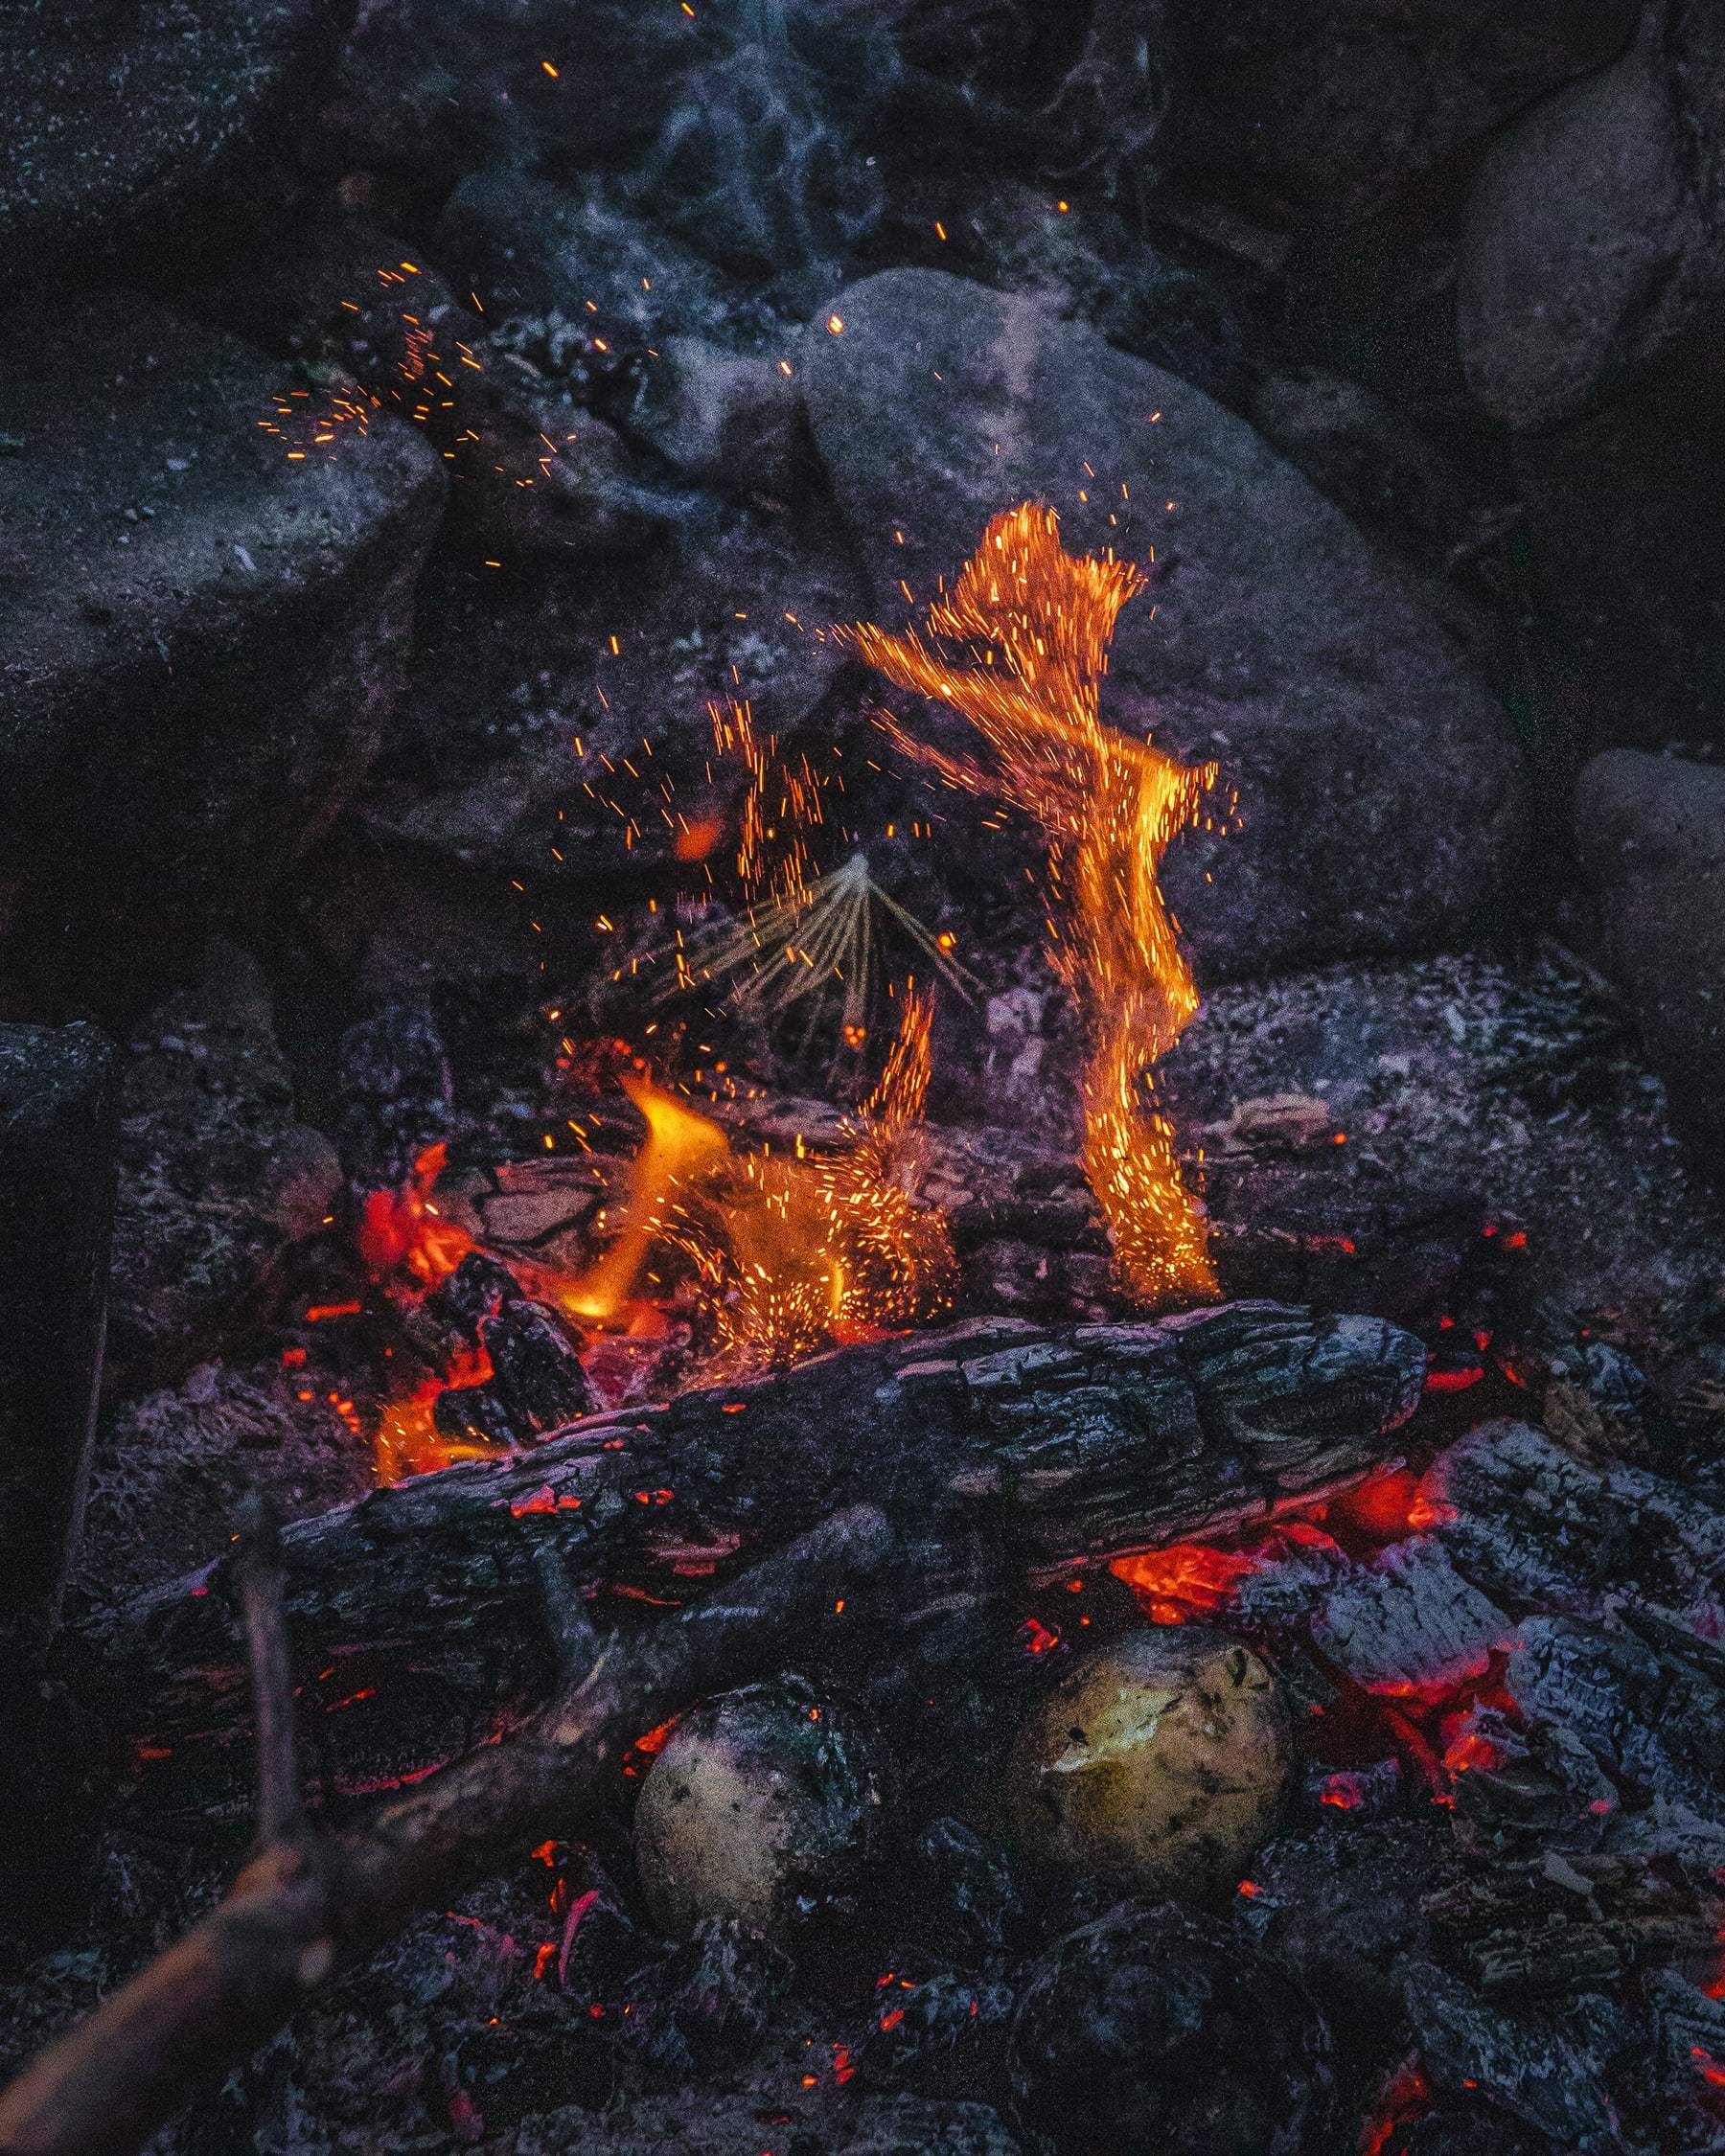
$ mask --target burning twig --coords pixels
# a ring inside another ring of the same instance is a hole
[[[0,2097],[0,2145],[12,2156],[126,2156],[141,2147],[199,2085],[219,2077],[292,2014],[306,1995],[376,1946],[426,1903],[442,1900],[549,1830],[563,1832],[604,1789],[632,1739],[706,1693],[770,1669],[793,1642],[806,1653],[812,1627],[893,1558],[894,1538],[880,1511],[861,1505],[834,1516],[710,1599],[639,1636],[610,1640],[593,1656],[578,1596],[560,1590],[548,1598],[565,1674],[551,1704],[506,1746],[484,1748],[429,1778],[343,1833],[307,1834],[271,1782],[285,1763],[279,1740],[264,1749],[265,1842],[217,1910],[70,2033],[48,2048]],[[261,1541],[242,1560],[247,1629],[264,1686],[261,1715],[286,1663],[277,1571]],[[268,1831],[288,1820],[285,1839]]]

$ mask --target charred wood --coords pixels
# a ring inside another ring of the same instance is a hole
[[[1516,1998],[1565,1995],[1633,1973],[1714,1954],[1725,1915],[1725,1893],[1712,1866],[1693,1864],[1676,1856],[1552,1855],[1533,1863],[1485,1868],[1426,1897],[1425,1912],[1439,1952],[1482,1995]]]
[[[1596,1619],[1620,1602],[1651,1612],[1705,1638],[1725,1631],[1725,1511],[1644,1468],[1621,1464],[1602,1469],[1588,1465],[1527,1424],[1498,1420],[1483,1425],[1439,1456],[1421,1482],[1414,1522],[1428,1525],[1464,1575],[1491,1594],[1515,1604]]]
[[[289,1618],[310,1665],[326,1675],[303,1699],[331,1762],[325,1785],[352,1789],[417,1771],[528,1711],[550,1682],[538,1611],[537,1552],[557,1550],[575,1588],[615,1612],[687,1598],[691,1581],[732,1569],[747,1549],[789,1538],[842,1504],[873,1501],[928,1550],[933,1600],[1063,1570],[1261,1518],[1350,1483],[1378,1461],[1418,1397],[1424,1356],[1413,1338],[1371,1319],[1322,1317],[1275,1305],[1236,1303],[1164,1320],[1051,1332],[999,1320],[843,1350],[773,1375],[582,1421],[523,1456],[413,1479],[289,1528],[283,1538]],[[209,1803],[208,1776],[242,1748],[247,1710],[231,1650],[232,1569],[226,1560],[92,1620],[67,1647],[67,1678],[116,1730],[147,1741],[157,1801],[196,1786],[198,1809]]]
[[[1444,1549],[1418,1536],[1384,1548],[1367,1564],[1348,1569],[1316,1610],[1309,1625],[1313,1643],[1367,1688],[1389,1695],[1413,1695],[1433,1687],[1450,1687],[1487,1669],[1491,1649],[1503,1644],[1512,1628],[1507,1617],[1456,1571]]]
[[[864,1506],[834,1518],[699,1606],[604,1651],[562,1686],[543,1711],[505,1746],[487,1747],[424,1780],[339,1833],[298,1833],[265,1844],[212,1915],[34,2061],[0,2097],[0,2146],[18,2156],[130,2156],[199,2084],[222,2077],[340,1968],[374,1948],[419,1907],[457,1892],[505,1854],[576,1823],[610,1785],[632,1739],[702,1695],[770,1668],[793,1649],[805,1655],[821,1629],[843,1621],[832,1613],[881,1575],[898,1552],[882,1514]]]
[[[1605,2086],[1640,2033],[1623,2011],[1599,1995],[1585,1993],[1564,2008],[1541,2005],[1518,2011],[1481,1997],[1443,1969],[1415,1967],[1406,1978],[1404,1997],[1426,2075],[1435,2092],[1460,2099],[1476,2092],[1568,2152],[1613,2151],[1625,2145]]]
[[[1563,1727],[1578,1739],[1616,1784],[1643,1801],[1686,1807],[1701,1821],[1725,1827],[1725,1653],[1656,1620],[1640,1619],[1633,1628],[1611,1629],[1562,1617],[1530,1617],[1518,1626],[1505,1679],[1525,1722]]]

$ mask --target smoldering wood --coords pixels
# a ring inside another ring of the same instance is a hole
[[[61,1594],[79,1538],[102,1366],[115,1182],[116,1095],[113,1052],[107,1040],[90,1025],[58,1028],[0,1024],[0,1304],[6,1319],[0,1337],[0,1658],[7,1685],[36,1670],[58,1619]]]
[[[1619,1602],[1650,1612],[1703,1637],[1725,1628],[1725,1511],[1690,1490],[1632,1464],[1590,1467],[1528,1424],[1499,1419],[1483,1425],[1442,1454],[1423,1478],[1415,1509],[1467,1578],[1516,1605],[1597,1619]]]
[[[445,1899],[546,1833],[568,1834],[610,1783],[632,1741],[700,1696],[767,1672],[790,1653],[816,1652],[822,1633],[867,1617],[869,1583],[892,1572],[901,1555],[883,1513],[862,1505],[834,1517],[697,1605],[630,1639],[609,1640],[506,1745],[488,1747],[434,1774],[338,1833],[294,1832],[265,1845],[211,1915],[29,2067],[0,2097],[0,2146],[11,2156],[131,2156],[197,2087],[218,2079],[294,2012],[307,1996],[382,1941],[420,1907]]]
[[[1456,2098],[1477,2091],[1565,2150],[1620,2150],[1624,2145],[1617,2118],[1603,2092],[1618,2054],[1634,2042],[1636,2031],[1625,2011],[1598,1995],[1584,1996],[1562,2008],[1544,2001],[1513,2009],[1498,1999],[1484,1999],[1445,1970],[1415,1964],[1404,1976],[1403,1996],[1422,2063],[1435,2090]]]
[[[1364,1686],[1380,1692],[1406,1694],[1436,1686],[1449,1686],[1485,1670],[1491,1650],[1506,1644],[1512,1628],[1509,1618],[1456,1570],[1445,1551],[1421,1536],[1385,1547],[1366,1564],[1349,1567],[1314,1611],[1309,1626],[1312,1642]]]
[[[1051,1331],[998,1319],[836,1352],[782,1372],[581,1422],[530,1452],[407,1481],[288,1528],[284,1538],[290,1620],[315,1680],[304,1688],[330,1788],[364,1789],[439,1760],[528,1712],[551,1678],[537,1613],[536,1552],[558,1550],[572,1582],[611,1613],[686,1598],[695,1580],[731,1571],[748,1549],[794,1535],[843,1504],[876,1502],[926,1553],[932,1598],[975,1588],[978,1565],[995,1587],[1243,1524],[1346,1486],[1382,1460],[1419,1395],[1424,1358],[1417,1341],[1374,1319],[1327,1317],[1271,1304],[1228,1304],[1162,1320]],[[61,1659],[66,1678],[116,1731],[142,1739],[155,1755],[142,1784],[147,1800],[208,1809],[213,1781],[242,1751],[248,1711],[231,1649],[232,1571],[222,1559],[200,1574],[145,1594],[86,1624]]]
[[[1483,1867],[1424,1899],[1424,1911],[1440,1953],[1481,1994],[1523,1998],[1563,1996],[1643,1970],[1714,1955],[1725,1916],[1725,1894],[1714,1866],[1666,1852],[1660,1855],[1548,1854],[1529,1863]]]
[[[1725,1653],[1654,1618],[1627,1614],[1616,1628],[1559,1617],[1528,1617],[1517,1626],[1505,1681],[1525,1722],[1563,1727],[1586,1748],[1619,1790],[1689,1810],[1700,1823],[1725,1834]]]

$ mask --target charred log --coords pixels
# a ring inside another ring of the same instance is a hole
[[[1505,1675],[1523,1720],[1565,1729],[1586,1748],[1612,1781],[1633,1799],[1685,1808],[1716,1829],[1725,1826],[1725,1653],[1654,1619],[1639,1618],[1617,1630],[1560,1617],[1533,1617],[1519,1625]]]
[[[1498,1420],[1484,1425],[1442,1454],[1421,1480],[1414,1521],[1429,1525],[1462,1573],[1489,1594],[1519,1605],[1597,1619],[1618,1602],[1633,1605],[1707,1638],[1725,1630],[1725,1512],[1678,1485],[1637,1466],[1590,1467],[1528,1424]]]
[[[537,1554],[555,1550],[575,1588],[613,1609],[684,1599],[690,1580],[731,1570],[741,1551],[797,1533],[846,1502],[875,1502],[928,1551],[936,1590],[974,1584],[980,1566],[991,1589],[1263,1517],[1352,1482],[1377,1462],[1417,1400],[1424,1360],[1416,1341],[1377,1320],[1237,1303],[1164,1320],[1051,1332],[1000,1320],[837,1352],[784,1372],[586,1420],[522,1456],[410,1480],[289,1528],[284,1538],[290,1622],[318,1679],[302,1698],[328,1758],[326,1788],[357,1789],[417,1771],[526,1712],[550,1681],[537,1612]],[[145,1740],[157,1800],[236,1755],[247,1719],[230,1642],[234,1582],[226,1560],[91,1621],[67,1647],[67,1677],[117,1731]]]
[[[1583,1854],[1483,1869],[1425,1898],[1425,1913],[1442,1956],[1484,1995],[1521,1998],[1569,1994],[1634,1972],[1713,1954],[1725,1917],[1725,1894],[1712,1866],[1691,1864],[1680,1858]]]

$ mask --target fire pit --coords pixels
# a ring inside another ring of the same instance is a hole
[[[683,2149],[693,2156],[1560,2156],[1725,2152],[1725,1232],[1714,1195],[1725,966],[1715,607],[1691,601],[1696,516],[1670,444],[1707,411],[1720,41],[1693,11],[1447,9],[1311,26],[1168,0],[787,0],[448,10],[430,0],[115,11],[80,2],[0,43],[0,103],[26,179],[0,181],[0,271],[22,302],[1,431],[0,1236],[7,1874],[0,2150],[40,2156]],[[1610,615],[1578,606],[1576,533],[1636,533]],[[1596,199],[1630,141],[1646,183]]]

